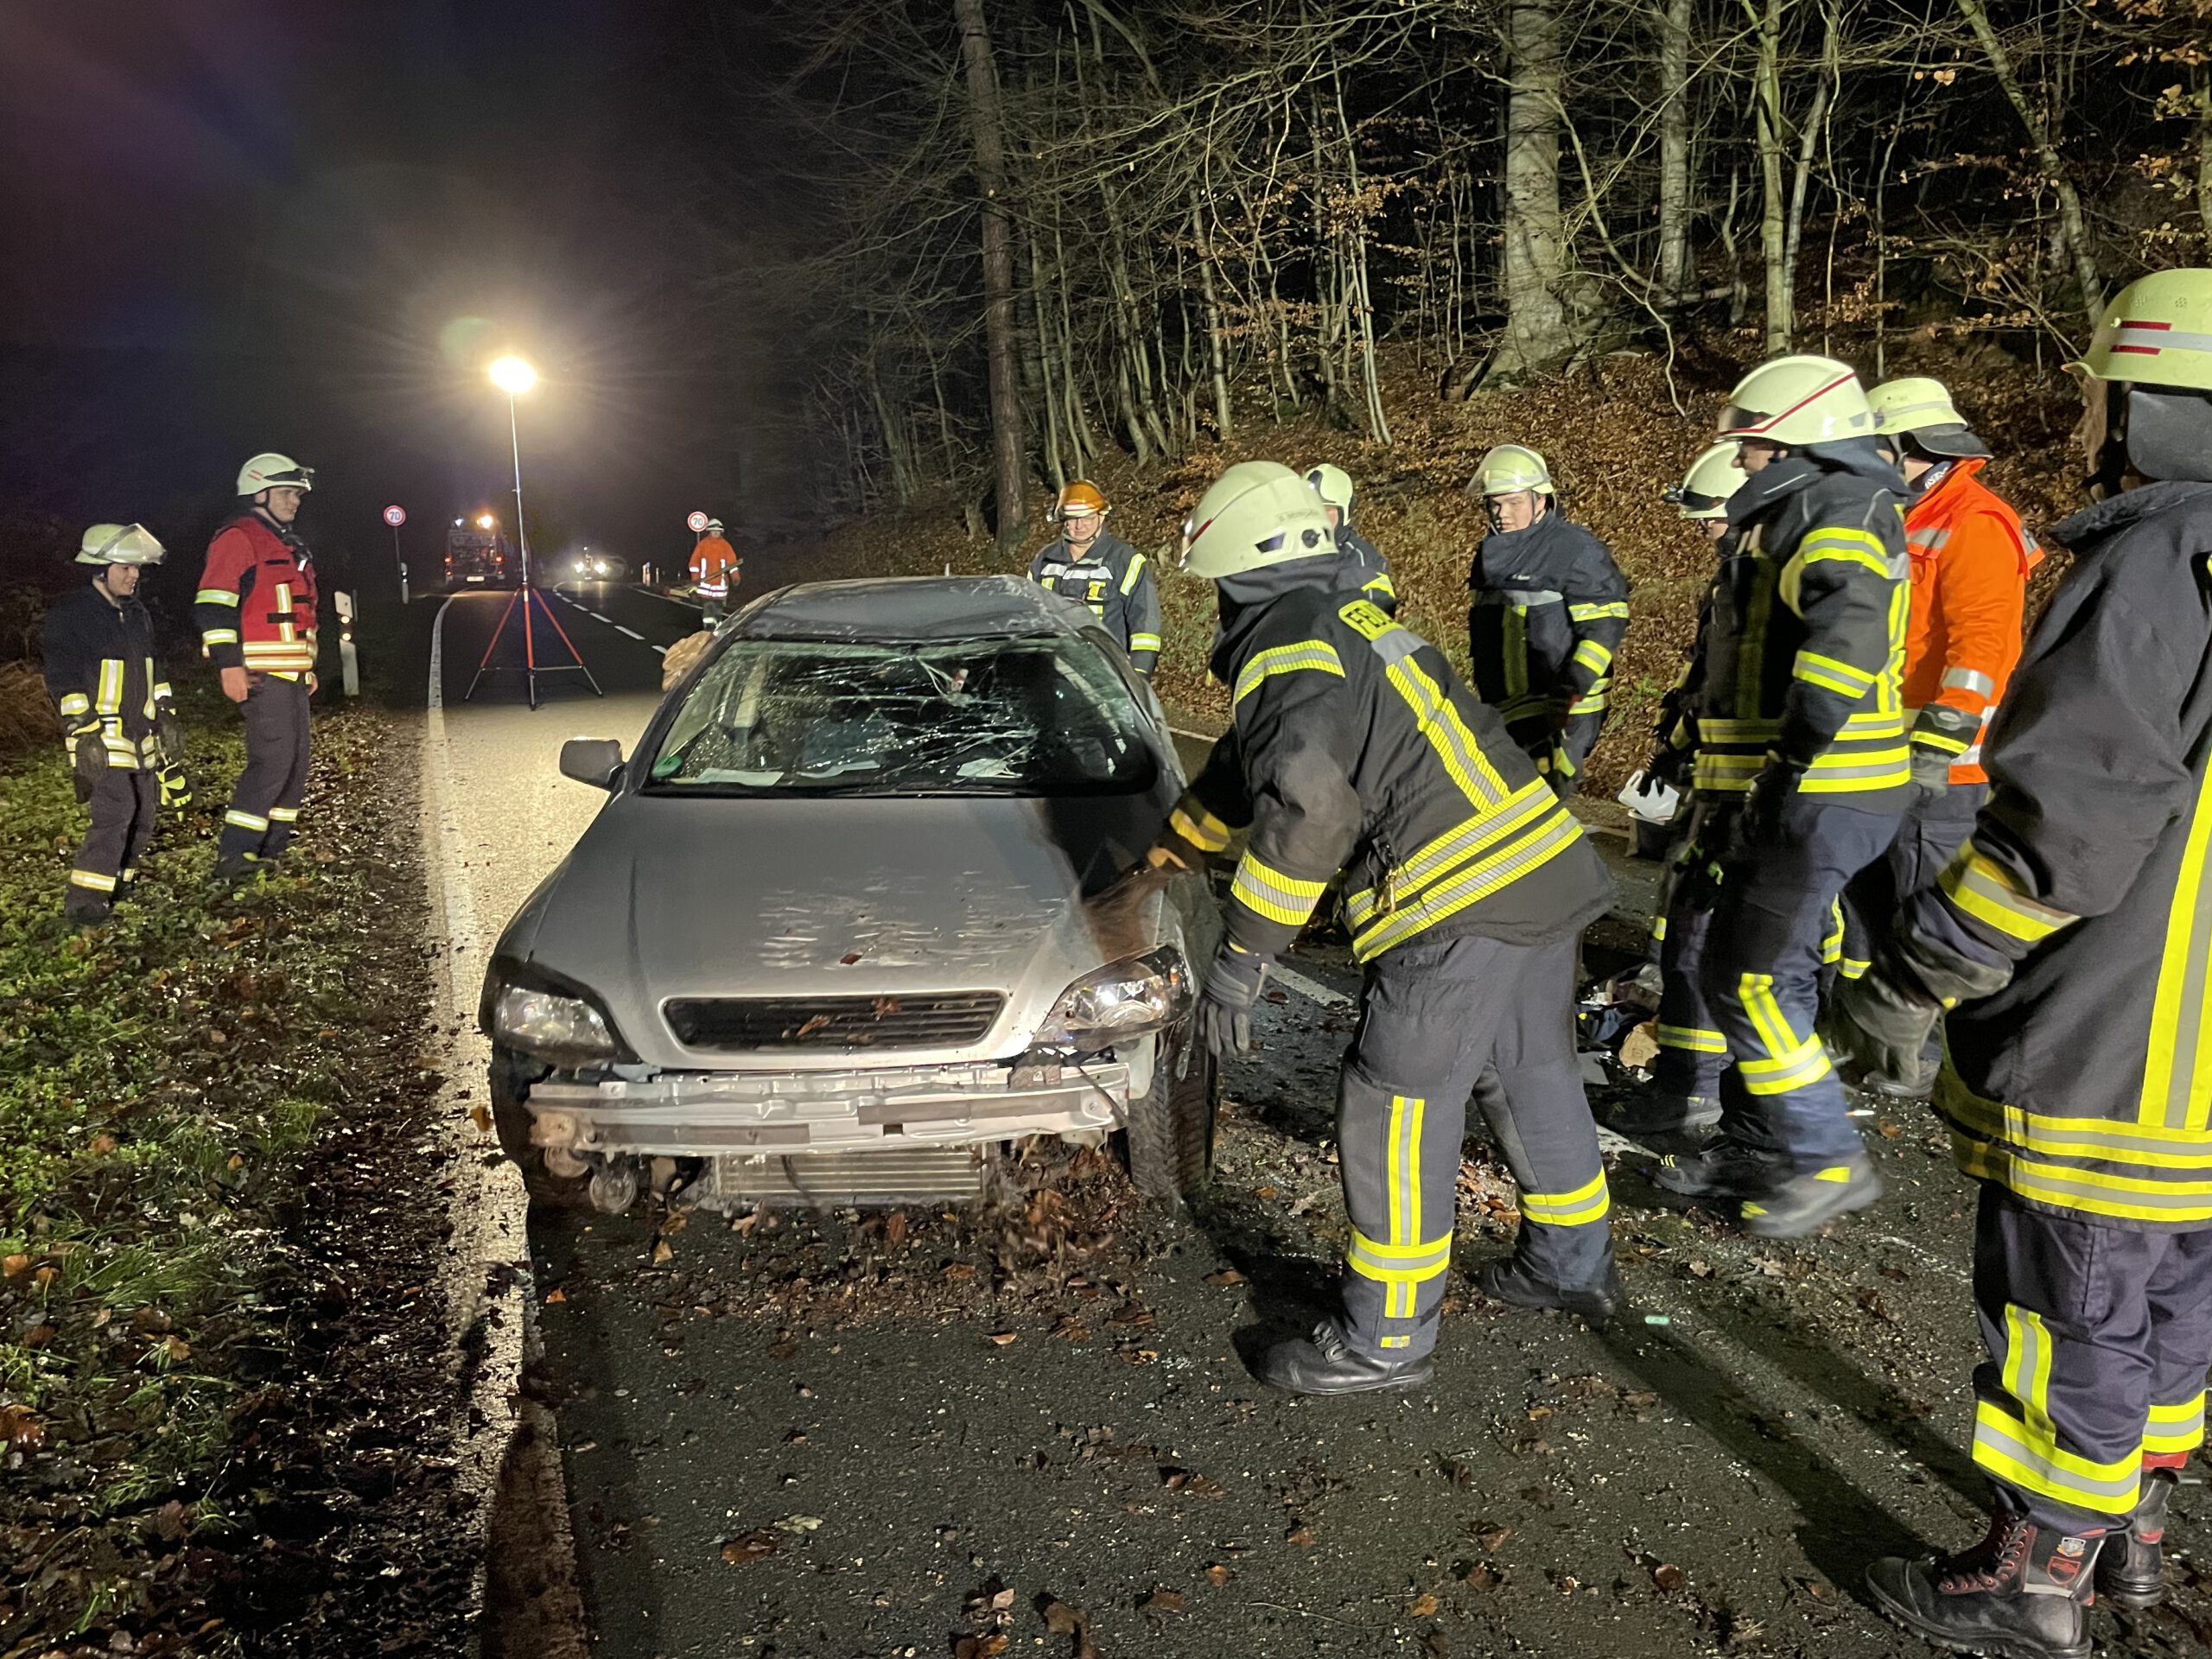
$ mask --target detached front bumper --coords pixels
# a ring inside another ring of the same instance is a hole
[[[1131,1067],[1122,1061],[1085,1061],[1083,1066],[990,1064],[841,1071],[668,1073],[646,1083],[537,1082],[527,1094],[533,1145],[579,1154],[711,1157],[735,1154],[806,1155],[896,1147],[957,1147],[1037,1135],[1090,1135],[1113,1129],[1122,1123],[1131,1086]]]

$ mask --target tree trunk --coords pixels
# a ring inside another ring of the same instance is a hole
[[[1657,207],[1659,245],[1658,285],[1662,302],[1681,304],[1690,293],[1693,277],[1690,237],[1690,168],[1691,126],[1688,88],[1693,14],[1692,0],[1667,0],[1660,19],[1659,81],[1662,103],[1659,118],[1660,171]]]
[[[1761,245],[1764,272],[1765,316],[1764,348],[1769,355],[1789,353],[1794,332],[1793,296],[1787,253],[1787,205],[1783,173],[1784,136],[1780,60],[1780,35],[1786,0],[1766,0],[1763,12],[1752,10],[1751,0],[1743,0],[1758,32],[1754,88],[1757,143],[1762,181]]]
[[[1011,556],[1020,550],[1027,534],[1027,449],[1018,365],[1008,174],[996,73],[981,0],[953,0],[954,15],[960,29],[969,97],[969,117],[978,183],[982,197],[982,243],[997,519],[996,543],[1001,556]]]
[[[1517,375],[1555,365],[1571,354],[1576,344],[1562,290],[1567,276],[1567,251],[1560,206],[1559,168],[1562,62],[1556,18],[1547,0],[1514,0],[1508,11],[1506,43],[1510,70],[1503,168],[1503,282],[1506,312],[1505,333],[1491,374]]]
[[[2037,155],[2040,169],[2053,189],[2059,205],[2059,232],[2079,287],[2082,309],[2092,330],[2101,319],[2103,306],[2101,279],[2088,238],[2081,200],[2051,137],[2048,123],[2021,86],[2008,53],[1991,22],[1982,0],[1955,0],[1980,44],[2003,92],[2021,121]]]
[[[1201,222],[1198,194],[1194,189],[1190,196],[1190,221],[1195,257],[1199,269],[1205,325],[1208,339],[1208,367],[1213,391],[1218,439],[1225,441],[1233,435],[1233,421],[1225,357],[1224,332],[1215,271],[1215,254]]]
[[[1840,76],[1839,51],[1840,16],[1832,6],[1826,14],[1821,79],[1801,128],[1791,184],[1784,248],[1784,284],[1794,296],[1802,246],[1802,230],[1813,162],[1830,106],[1836,78]]]

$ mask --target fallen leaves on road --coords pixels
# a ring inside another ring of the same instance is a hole
[[[1420,1619],[1435,1616],[1440,1605],[1439,1598],[1432,1592],[1422,1592],[1411,1599],[1407,1606],[1408,1615]]]
[[[1172,1465],[1165,1465],[1161,1471],[1168,1490],[1203,1498],[1218,1498],[1225,1495],[1225,1489],[1217,1482],[1205,1476]]]
[[[780,1541],[774,1532],[756,1528],[725,1542],[720,1550],[721,1560],[729,1565],[742,1565],[777,1554],[780,1548]]]
[[[1683,1569],[1671,1563],[1660,1562],[1650,1567],[1650,1575],[1656,1588],[1664,1592],[1671,1592],[1681,1589],[1687,1581],[1687,1576]]]
[[[1166,1588],[1156,1588],[1138,1603],[1139,1611],[1158,1612],[1181,1611],[1185,1599],[1181,1592]]]
[[[1098,1651],[1091,1637],[1089,1616],[1084,1609],[1071,1605],[1056,1599],[1048,1599],[1043,1614],[1048,1633],[1058,1636],[1072,1636],[1076,1641],[1071,1659],[1098,1659]]]
[[[823,1524],[823,1517],[802,1514],[794,1514],[778,1520],[772,1524],[777,1530],[795,1535],[810,1533],[819,1529]]]
[[[1213,1563],[1205,1567],[1204,1575],[1210,1584],[1217,1587],[1224,1587],[1236,1576],[1230,1568],[1222,1563]]]
[[[1207,1276],[1205,1282],[1215,1286],[1226,1287],[1242,1286],[1249,1282],[1247,1276],[1233,1267],[1230,1267]]]
[[[1011,1344],[1018,1339],[1018,1333],[1012,1332],[1002,1332],[987,1334],[986,1340],[994,1345],[1002,1347]]]

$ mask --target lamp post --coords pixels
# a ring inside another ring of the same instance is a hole
[[[507,395],[510,407],[511,442],[512,449],[517,511],[518,544],[520,551],[522,584],[526,589],[531,584],[531,556],[524,519],[519,458],[518,429],[515,398],[534,388],[538,377],[532,365],[512,353],[496,359],[488,367],[488,376],[493,385]]]

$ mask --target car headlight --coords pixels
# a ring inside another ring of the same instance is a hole
[[[1179,950],[1171,945],[1108,964],[1075,981],[1061,994],[1036,1036],[1038,1046],[1089,1053],[1163,1030],[1180,1021],[1191,1007],[1192,976]]]
[[[602,1014],[584,998],[509,984],[499,993],[493,1007],[492,1034],[494,1039],[568,1069],[590,1060],[613,1058],[621,1049]]]

